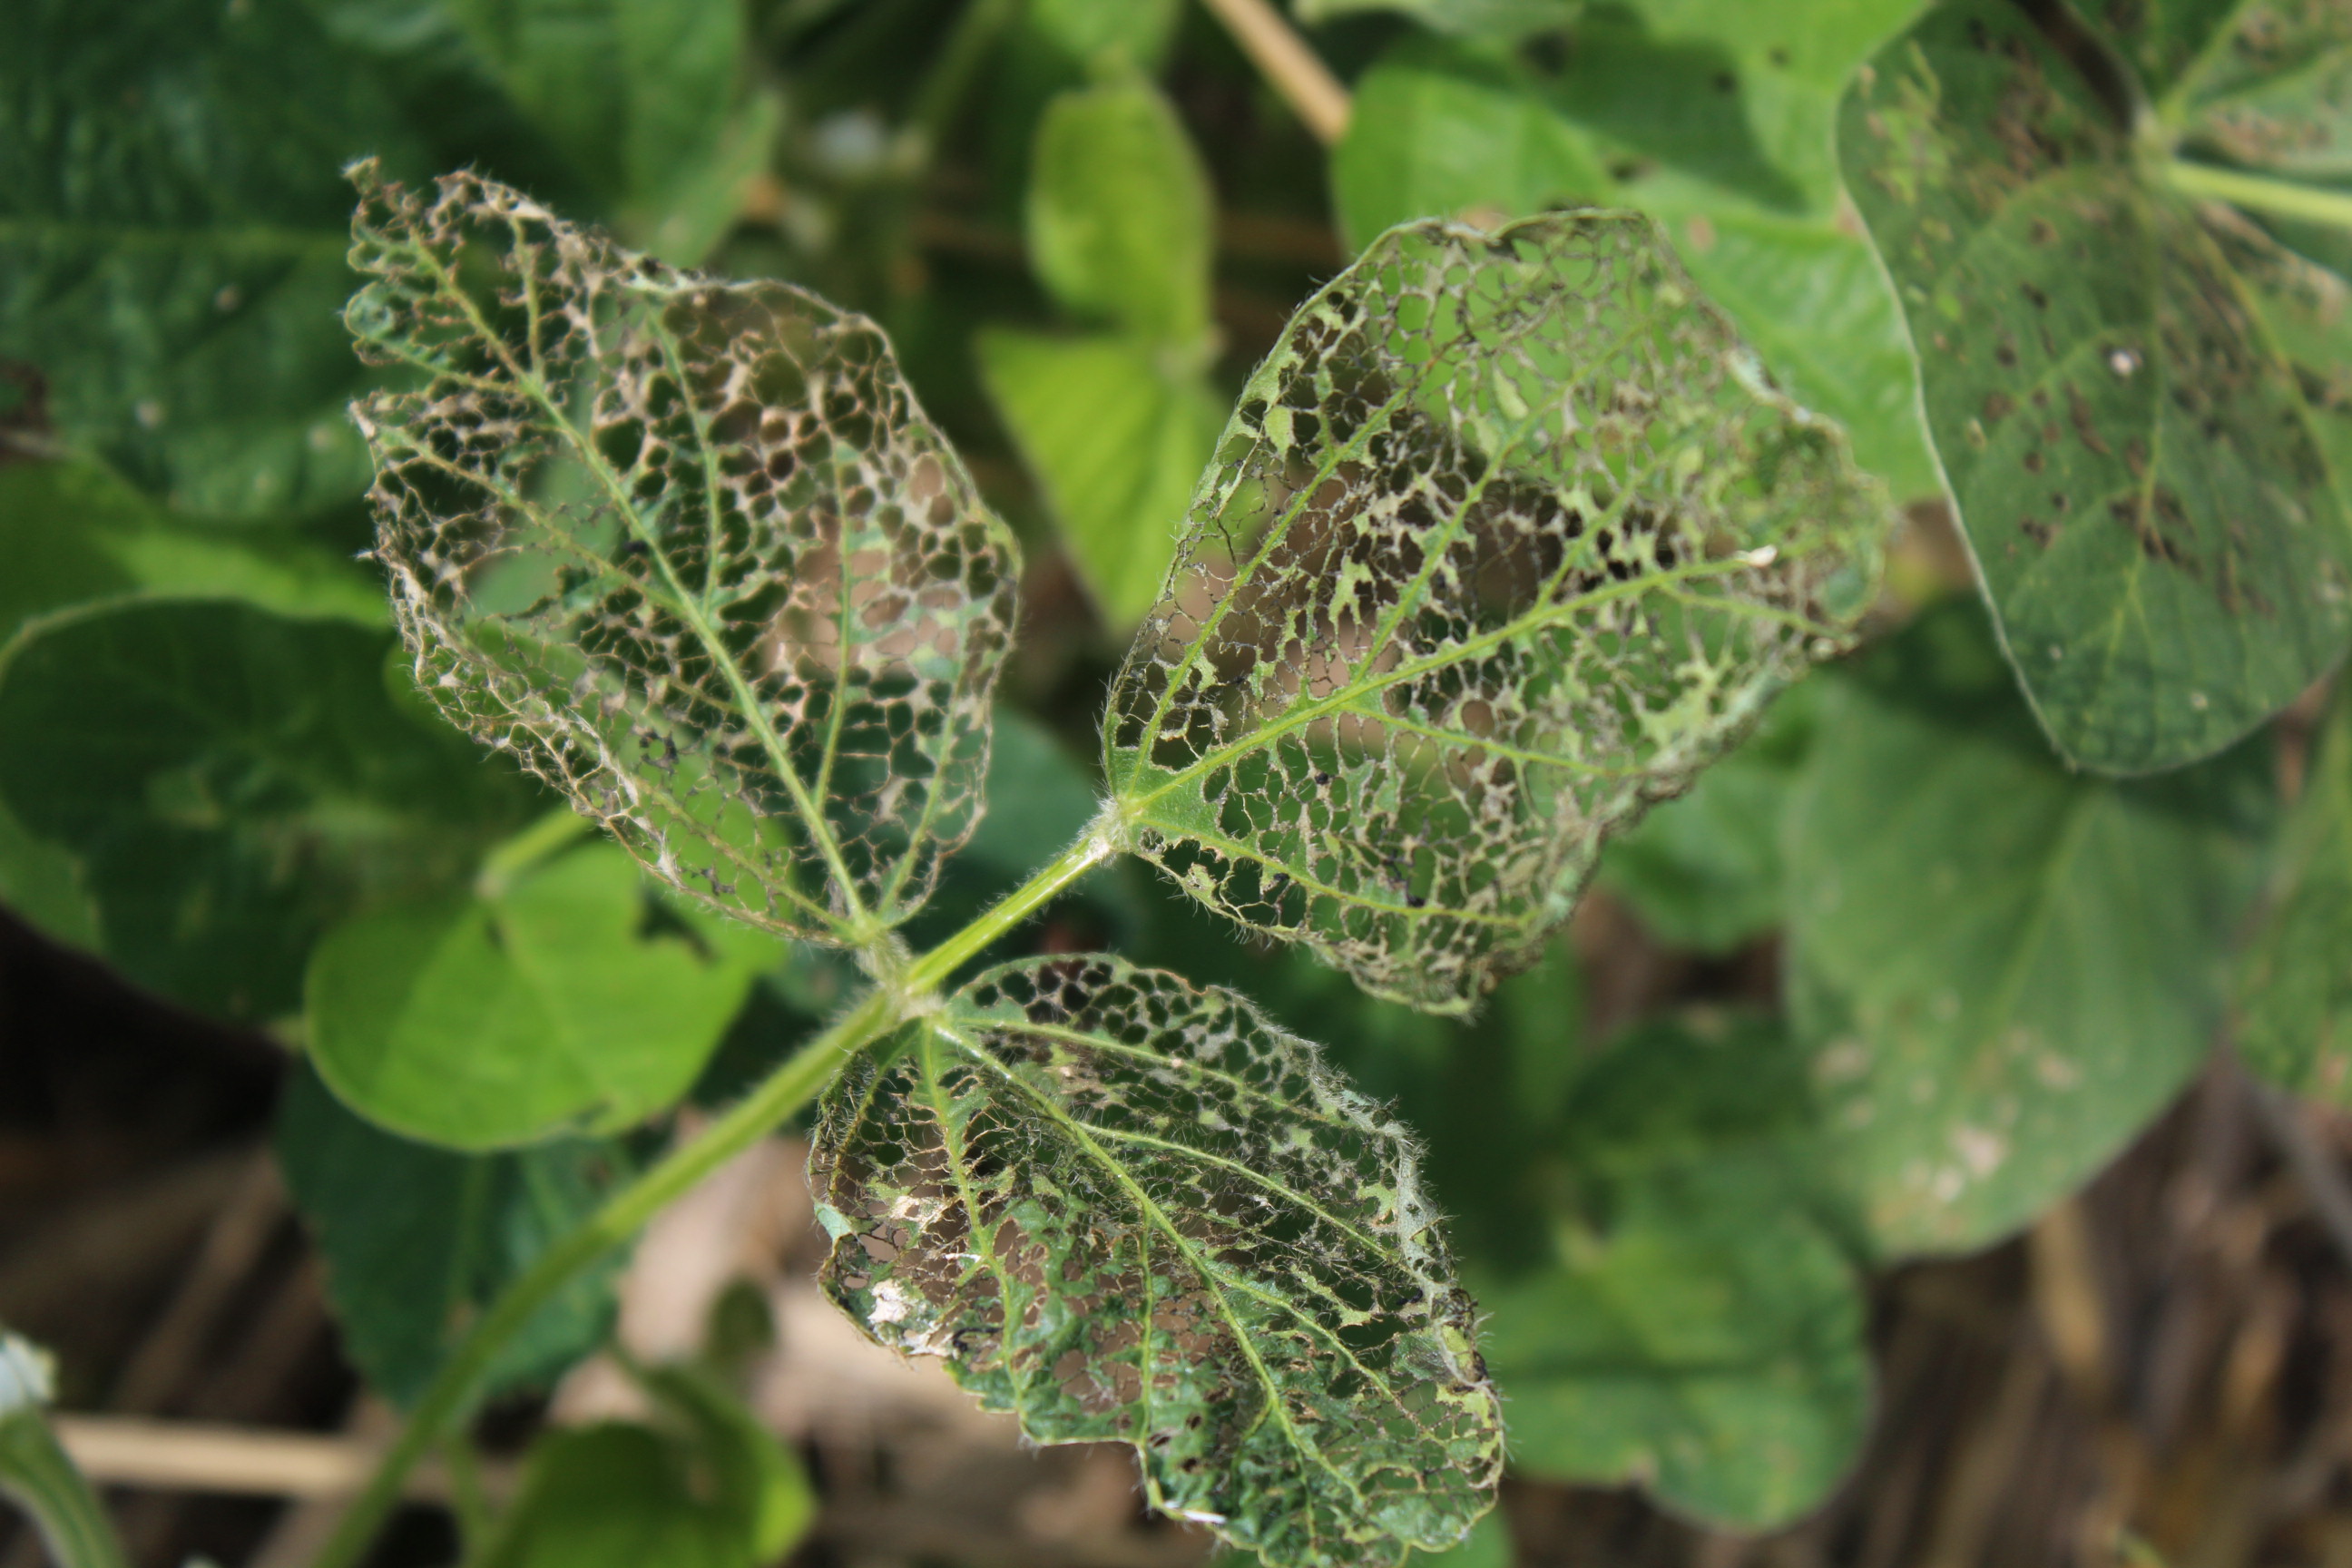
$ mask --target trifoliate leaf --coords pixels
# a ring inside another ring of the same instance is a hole
[[[1405,1130],[1323,1068],[1314,1047],[1270,1024],[1240,996],[1103,957],[1034,961],[992,971],[843,1073],[823,1100],[810,1173],[833,1244],[826,1289],[874,1337],[907,1354],[936,1356],[990,1407],[1012,1410],[1035,1442],[1127,1441],[1139,1450],[1151,1502],[1285,1568],[1398,1563],[1407,1546],[1436,1551],[1458,1542],[1489,1504],[1502,1458],[1499,1411],[1474,1348],[1474,1324]]]
[[[915,911],[980,814],[991,690],[1012,630],[1015,546],[905,385],[879,329],[783,283],[733,284],[673,270],[556,218],[518,193],[471,175],[446,176],[430,196],[383,184],[364,166],[354,257],[374,280],[352,301],[347,318],[366,356],[412,365],[428,379],[422,390],[371,396],[359,412],[378,464],[379,549],[425,685],[454,721],[551,780],[664,879],[757,926],[801,938],[865,942]]]
[[[2199,86],[2205,65],[2242,61],[2280,7],[2136,6],[2114,40],[2149,73],[2135,85],[2157,108],[2135,129],[2021,7],[1999,0],[1940,5],[1874,59],[1846,101],[1841,140],[1852,193],[1896,283],[1918,349],[1926,416],[2008,652],[2038,716],[2059,749],[2079,765],[2126,774],[2169,767],[2218,751],[2292,700],[2352,646],[2352,380],[2344,374],[2346,285],[2219,203],[2192,200],[2168,154],[2199,130]],[[2345,44],[2352,26],[2341,5],[2309,8]]]
[[[1589,212],[1538,218],[1494,234],[1432,222],[1394,229],[1305,306],[1248,385],[1200,490],[1165,594],[1130,650],[1106,717],[1107,773],[1132,845],[1196,898],[1256,931],[1307,943],[1375,993],[1435,1010],[1464,1011],[1498,973],[1526,962],[1569,910],[1604,837],[1687,783],[1810,658],[1837,648],[1869,594],[1887,512],[1882,490],[1854,469],[1838,432],[1772,390],[1737,336],[1691,287],[1646,217]]]

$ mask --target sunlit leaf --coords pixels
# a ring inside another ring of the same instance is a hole
[[[822,1103],[811,1174],[834,1247],[824,1276],[833,1296],[877,1338],[908,1354],[936,1356],[990,1407],[1013,1411],[1035,1442],[1122,1440],[1138,1448],[1150,1501],[1282,1566],[1395,1563],[1407,1547],[1450,1547],[1489,1505],[1502,1455],[1499,1411],[1474,1349],[1474,1327],[1405,1130],[1323,1068],[1313,1047],[1270,1025],[1239,996],[1104,958],[1036,961],[992,971],[838,1079]]]
[[[378,463],[379,548],[425,685],[453,720],[560,786],[660,877],[725,910],[784,935],[866,942],[921,906],[944,857],[969,834],[981,808],[990,693],[1010,635],[1015,550],[902,381],[879,329],[783,283],[733,284],[672,270],[555,218],[517,193],[469,175],[448,176],[428,195],[383,185],[364,169],[355,258],[373,279],[347,311],[364,353],[424,372],[420,391],[372,396],[360,414]]]
[[[1133,847],[1194,896],[1253,929],[1307,943],[1376,993],[1438,1010],[1465,1010],[1496,973],[1525,963],[1570,909],[1604,837],[1687,783],[1815,656],[1836,649],[1870,592],[1886,513],[1883,492],[1856,471],[1836,430],[1770,390],[1736,335],[1694,290],[1644,217],[1585,212],[1528,221],[1496,234],[1431,223],[1394,230],[1306,305],[1248,385],[1196,499],[1167,595],[1143,627],[1114,689],[1105,728],[1108,773]]]
[[[2208,1055],[2221,1022],[2230,942],[2255,890],[2259,846],[2271,816],[2266,760],[2256,744],[2158,781],[2119,784],[2067,770],[2038,735],[1973,605],[1948,605],[1829,680],[1789,829],[1790,979],[1793,1026],[1813,1054],[1816,1089],[1874,1246],[1885,1254],[1973,1248],[2020,1226],[2096,1171],[2172,1099]]]
[[[2284,1088],[2338,1104],[2352,1103],[2352,684],[2344,685],[2314,745],[2302,790],[2276,841],[2267,909],[2243,959],[2239,978],[2237,1042],[2248,1067]]]
[[[993,330],[978,341],[980,363],[990,394],[1038,483],[1081,575],[1110,625],[1123,632],[1141,618],[1158,597],[1194,486],[1214,447],[1226,408],[1194,368],[1167,363],[1167,355],[1146,343],[1101,335],[1070,339]]]
[[[341,1329],[342,1352],[378,1391],[399,1405],[414,1402],[499,1290],[593,1211],[604,1196],[635,1173],[626,1147],[610,1141],[569,1140],[515,1153],[465,1154],[418,1144],[373,1126],[344,1108],[306,1066],[291,1074],[279,1108],[275,1146],[289,1194],[326,1267],[326,1290]],[[617,1259],[609,1259],[575,1278],[503,1346],[484,1380],[484,1394],[545,1385],[599,1343],[612,1323]]]
[[[717,1046],[759,972],[781,957],[775,940],[704,915],[704,931],[648,908],[635,863],[611,844],[591,844],[510,878],[484,875],[472,893],[376,910],[328,933],[312,955],[304,989],[312,1062],[332,1089],[373,1121],[422,1141],[476,1151],[528,1142],[559,1132],[622,1131],[680,1100]]]
[[[1032,265],[1045,286],[1071,310],[1099,319],[1149,343],[1193,349],[1207,332],[1213,204],[1206,173],[1174,109],[1148,81],[1130,77],[1057,95],[1048,105],[1037,131],[1028,191],[1027,237]]]
[[[2166,111],[2132,131],[2023,9],[2001,0],[1968,0],[1941,6],[1879,56],[1846,103],[1842,146],[1854,196],[1896,281],[1919,353],[1926,414],[2007,649],[2038,715],[2059,748],[2079,764],[2117,773],[2162,769],[2215,752],[2289,701],[2352,645],[2352,380],[2344,370],[2346,286],[2220,204],[2194,202],[2165,180],[2165,146],[2195,111],[2193,81],[2152,75],[2139,85]],[[2217,27],[2224,8],[2152,5],[2118,33],[2126,53],[2160,70],[2212,43],[2222,58],[2246,58]],[[2231,10],[2252,38],[2271,6]],[[2352,39],[2352,17],[2321,7],[2338,35]],[[2283,330],[2282,310],[2324,330]]]

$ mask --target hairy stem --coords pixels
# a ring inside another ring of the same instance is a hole
[[[2190,195],[2215,198],[2283,216],[2352,229],[2352,193],[2330,190],[2206,164],[2176,160],[2168,164],[2167,174],[2172,185]]]
[[[1106,818],[1031,879],[938,948],[912,963],[893,984],[879,986],[694,1139],[679,1147],[555,1244],[503,1291],[433,1379],[396,1439],[314,1563],[314,1568],[354,1568],[395,1502],[405,1476],[467,1412],[480,1378],[501,1346],[577,1274],[627,1240],[658,1213],[815,1098],[838,1068],[857,1050],[918,1010],[921,999],[959,967],[1112,854],[1118,844]]]

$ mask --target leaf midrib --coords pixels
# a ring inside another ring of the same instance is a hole
[[[504,338],[490,329],[473,300],[426,243],[413,239],[404,247],[432,273],[443,296],[457,302],[472,327],[547,419],[561,431],[578,459],[594,476],[633,535],[644,545],[678,601],[676,608],[722,675],[803,822],[809,841],[817,847],[834,878],[835,889],[847,910],[852,934],[863,946],[870,919],[827,822],[808,794],[766,711],[739,666],[678,576],[676,563],[652,533],[608,463],[565,414],[538,373],[520,365]],[[523,279],[524,292],[530,295],[540,281],[535,271]]]

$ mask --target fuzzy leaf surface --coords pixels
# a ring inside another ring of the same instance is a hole
[[[373,395],[359,412],[377,463],[378,546],[424,685],[460,727],[523,760],[671,884],[757,926],[796,938],[863,941],[915,911],[980,815],[991,690],[1011,633],[1016,551],[907,387],[880,330],[786,284],[733,284],[671,269],[556,218],[516,192],[468,174],[446,176],[430,195],[382,184],[364,168],[354,256],[372,280],[346,312],[364,355],[421,371],[422,389]]]
[[[908,1354],[937,1356],[990,1407],[1013,1411],[1035,1442],[1127,1441],[1139,1453],[1150,1502],[1280,1566],[1395,1563],[1409,1547],[1437,1551],[1458,1542],[1490,1504],[1501,1461],[1500,1410],[1474,1349],[1475,1327],[1405,1130],[1324,1067],[1315,1047],[1272,1025],[1238,995],[1103,957],[1018,963],[982,975],[883,1054],[868,1053],[836,1079],[821,1106],[811,1176],[834,1247],[824,1278],[832,1296],[877,1339]]]
[[[2192,202],[2159,176],[2164,160],[2116,122],[2108,106],[2021,8],[2000,0],[1940,6],[1878,56],[1847,100],[1840,136],[1853,194],[1893,275],[1920,355],[1923,405],[2008,654],[2043,726],[2070,760],[2099,771],[2137,773],[2215,752],[2287,703],[2352,645],[2352,379],[2345,375],[2346,284],[2221,204]],[[2158,107],[2155,134],[2194,132],[2196,58],[2247,59],[2217,28],[2221,8],[2150,5],[2114,38]],[[2309,8],[2342,38],[2352,38],[2352,19],[2340,5]],[[2259,4],[2233,13],[2251,38],[2274,8]]]
[[[1258,931],[1303,942],[1376,994],[1440,1011],[1464,1011],[1497,974],[1528,961],[1570,909],[1604,837],[1679,787],[1745,729],[1772,693],[1841,639],[1869,593],[1886,514],[1883,490],[1854,469],[1839,432],[1771,390],[1730,327],[1698,297],[1646,217],[1588,212],[1538,218],[1493,234],[1436,222],[1393,229],[1303,308],[1248,385],[1197,494],[1175,564],[1116,682],[1105,724],[1107,770],[1135,848],[1202,901]]]

